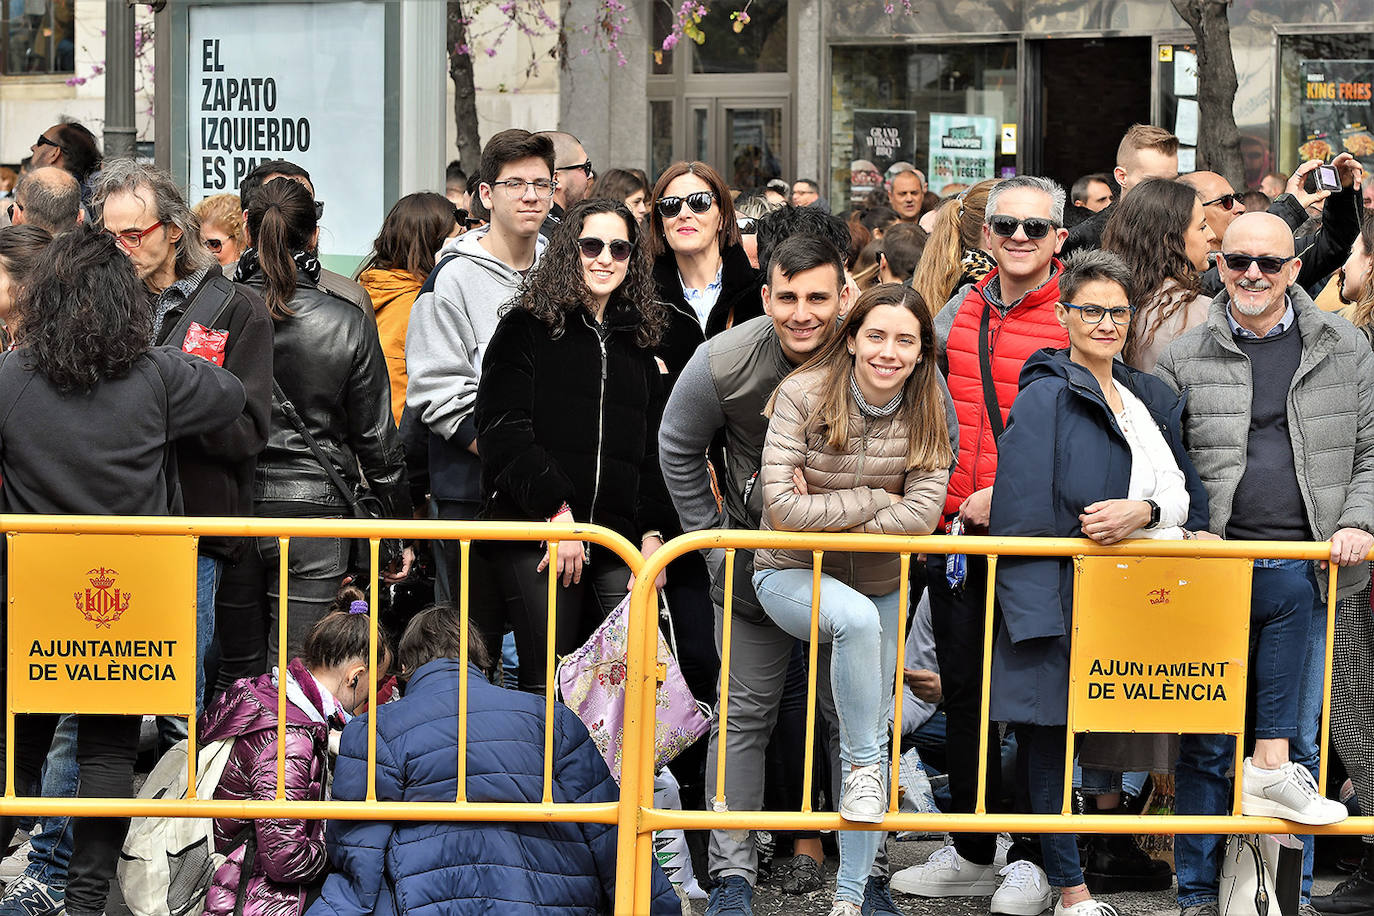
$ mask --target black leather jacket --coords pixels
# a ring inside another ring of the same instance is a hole
[[[274,323],[274,377],[287,398],[294,404],[308,430],[347,480],[357,480],[359,468],[391,518],[410,518],[410,506],[401,441],[391,413],[389,379],[375,324],[358,307],[319,288],[304,273],[297,273],[298,289],[288,305],[293,314]],[[268,443],[258,460],[255,488],[255,501],[297,501],[317,504],[320,515],[349,514],[347,503],[274,399]],[[262,291],[262,274],[254,274],[246,283]]]

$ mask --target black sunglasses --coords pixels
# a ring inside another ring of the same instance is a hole
[[[608,243],[602,239],[594,237],[585,237],[577,239],[582,256],[590,260],[598,258],[606,247],[609,247],[611,257],[618,262],[628,261],[633,249],[633,243],[620,239],[613,240]]]
[[[14,216],[16,208],[22,213],[25,209],[23,205],[16,202],[9,204],[7,208],[7,216],[12,224],[14,221]]]
[[[34,145],[35,148],[45,146],[52,146],[60,151],[64,151],[62,145],[44,135],[40,135]]]
[[[217,254],[222,250],[223,241],[221,239],[211,238],[206,238],[202,239],[203,246],[208,250]]]
[[[589,159],[584,162],[579,164],[556,167],[554,171],[575,170],[582,170],[589,179],[593,173],[592,161]]]
[[[994,215],[987,219],[988,225],[993,233],[999,237],[1010,238],[1016,233],[1018,227],[1022,228],[1028,240],[1039,240],[1045,238],[1052,230],[1058,228],[1058,224],[1050,219],[1038,218],[1018,219],[1014,217],[1003,215]]]
[[[324,202],[321,200],[315,200],[314,202],[315,213],[317,221],[323,219],[324,209]]]
[[[710,191],[698,191],[682,197],[674,196],[661,198],[656,203],[656,207],[661,217],[670,219],[677,217],[681,211],[684,201],[696,214],[703,214],[709,211],[715,200],[715,194]]]
[[[1216,198],[1212,200],[1203,202],[1203,206],[1210,206],[1214,204],[1220,204],[1224,210],[1229,212],[1237,206],[1243,205],[1243,196],[1238,193],[1231,193]]]
[[[1222,258],[1228,269],[1241,273],[1248,272],[1251,263],[1257,264],[1262,274],[1270,275],[1276,274],[1281,271],[1285,264],[1295,259],[1295,256],[1284,257],[1272,256],[1255,256],[1237,253],[1222,253]]]

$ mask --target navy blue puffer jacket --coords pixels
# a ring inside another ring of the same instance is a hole
[[[326,834],[333,870],[308,916],[501,914],[505,916],[590,916],[612,910],[615,890],[616,830],[612,824],[457,822],[373,822],[331,821]],[[456,798],[459,677],[468,677],[468,746],[467,797],[473,802],[538,802],[542,798],[544,698],[490,685],[477,668],[444,657],[421,666],[411,678],[403,698],[378,710],[376,791],[378,800],[450,802]],[[554,718],[553,802],[594,803],[618,800],[618,789],[582,723],[572,711],[558,703]],[[333,786],[333,798],[360,800],[366,789],[367,716],[359,716],[344,729]],[[680,915],[681,905],[657,862],[653,866],[652,913]]]

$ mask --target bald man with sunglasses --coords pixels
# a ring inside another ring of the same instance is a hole
[[[1341,177],[1341,191],[1306,192],[1303,185],[1308,174],[1322,164],[1320,160],[1310,160],[1301,165],[1288,180],[1286,191],[1271,203],[1266,212],[1281,218],[1295,234],[1308,220],[1307,206],[1325,200],[1321,227],[1317,232],[1294,237],[1295,252],[1301,257],[1301,267],[1295,282],[1306,291],[1313,290],[1344,263],[1359,233],[1361,202],[1357,178],[1361,170],[1360,162],[1348,153],[1343,153],[1330,162]],[[1201,171],[1181,176],[1180,180],[1193,185],[1203,203],[1208,224],[1215,234],[1212,251],[1218,252],[1225,233],[1233,221],[1247,210],[1228,180],[1215,172]],[[1214,256],[1214,266],[1203,274],[1201,281],[1203,291],[1214,296],[1223,290],[1225,277],[1218,272]]]
[[[1303,266],[1288,223],[1273,213],[1246,213],[1229,223],[1218,260],[1225,290],[1212,301],[1207,320],[1175,340],[1162,355],[1155,373],[1176,390],[1189,392],[1183,430],[1185,447],[1208,491],[1211,533],[1231,540],[1330,541],[1328,561],[1256,560],[1256,583],[1263,574],[1266,585],[1252,589],[1251,620],[1290,614],[1305,622],[1299,674],[1280,679],[1280,699],[1291,704],[1283,732],[1256,736],[1287,741],[1281,752],[1261,754],[1258,740],[1254,761],[1246,760],[1242,777],[1243,813],[1274,813],[1307,824],[1327,823],[1315,780],[1318,770],[1318,734],[1325,656],[1327,563],[1338,565],[1337,599],[1358,593],[1370,579],[1366,557],[1374,541],[1374,356],[1364,336],[1346,321],[1319,310],[1297,282]],[[1224,814],[1232,800],[1226,771],[1234,761],[1234,738],[1216,735],[1184,735],[1176,773],[1178,814]],[[1218,836],[1178,836],[1174,842],[1179,904],[1184,916],[1215,912],[1222,841]],[[1311,890],[1312,842],[1306,836],[1301,900],[1306,903]]]

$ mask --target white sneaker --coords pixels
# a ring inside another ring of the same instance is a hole
[[[829,913],[829,916],[861,916],[862,911],[860,906],[851,902],[845,901],[835,901]]]
[[[905,868],[892,875],[889,886],[892,890],[906,894],[927,897],[985,896],[992,894],[996,888],[995,872],[991,865],[978,865],[962,858],[952,844],[937,848],[924,863]]]
[[[840,816],[846,820],[869,823],[881,823],[887,808],[887,798],[884,789],[884,767],[880,765],[869,765],[852,769],[845,775],[839,806]]]
[[[1008,864],[1007,860],[1009,852],[1014,842],[1008,833],[999,833],[996,838],[995,845],[996,850],[993,863],[994,867],[998,869],[1004,868]]]
[[[1021,860],[1011,863],[998,872],[1004,879],[992,897],[990,912],[996,914],[1008,914],[1012,916],[1037,916],[1051,906],[1053,896],[1045,871],[1030,861]]]
[[[1069,907],[1063,907],[1062,899],[1055,905],[1054,916],[1119,916],[1117,910],[1110,905],[1090,899],[1082,901]]]
[[[1326,825],[1340,822],[1348,816],[1348,811],[1344,805],[1326,798],[1321,794],[1311,773],[1303,766],[1288,761],[1275,771],[1254,766],[1251,758],[1246,758],[1243,765],[1242,796],[1242,814],[1252,816],[1273,816],[1308,825]]]

